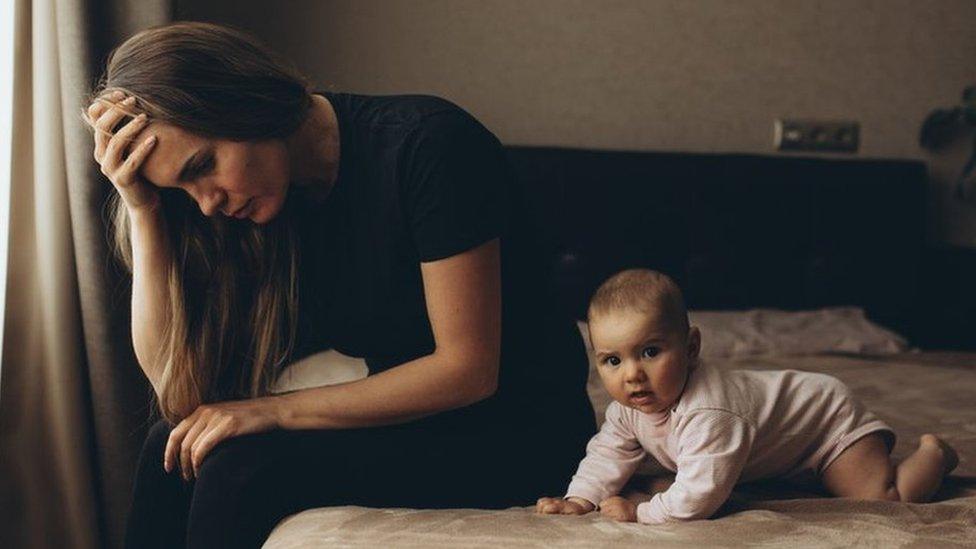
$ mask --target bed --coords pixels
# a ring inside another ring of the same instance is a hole
[[[942,435],[956,447],[963,459],[933,504],[914,504],[848,501],[771,483],[740,486],[716,519],[691,523],[650,526],[612,522],[595,513],[581,517],[535,515],[531,507],[502,510],[427,510],[345,507],[312,509],[289,517],[279,524],[263,547],[270,549],[309,547],[561,547],[640,546],[644,547],[699,546],[833,547],[855,545],[863,546],[972,547],[976,544],[976,457],[976,354],[928,353],[900,353],[882,357],[824,355],[711,360],[720,366],[765,369],[793,368],[830,373],[846,382],[874,412],[891,424],[898,434],[895,456],[905,456],[927,429]],[[594,382],[591,395],[598,410],[608,403]]]
[[[841,379],[898,434],[895,457],[907,455],[923,431],[937,432],[957,448],[962,461],[933,503],[921,505],[825,498],[814,490],[772,482],[740,486],[713,520],[658,526],[614,523],[594,513],[583,517],[539,516],[529,507],[500,510],[432,510],[343,507],[311,509],[284,519],[271,534],[264,547],[474,547],[721,546],[976,546],[976,353],[923,351],[912,348],[913,334],[928,320],[916,314],[927,298],[921,284],[926,172],[923,164],[912,162],[661,153],[636,153],[517,147],[508,151],[524,192],[521,219],[537,238],[536,248],[551,266],[551,290],[567,314],[582,320],[586,297],[607,274],[628,266],[646,266],[667,272],[683,286],[695,325],[703,326],[705,359],[720,368],[797,369],[829,373]],[[366,374],[361,363],[327,352],[316,359],[295,365],[282,390],[351,379]],[[608,400],[591,369],[590,394],[599,422]],[[619,223],[587,223],[594,212],[616,212]],[[649,461],[641,472],[648,476],[662,471]]]

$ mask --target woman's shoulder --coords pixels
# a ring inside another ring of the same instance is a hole
[[[438,96],[422,94],[374,95],[321,92],[337,108],[345,111],[350,118],[360,124],[372,127],[397,127],[407,131],[426,128],[443,124],[478,124],[473,116],[454,102]]]

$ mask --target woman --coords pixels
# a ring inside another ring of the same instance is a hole
[[[585,390],[587,368],[583,347],[571,321],[555,315],[518,214],[518,196],[498,140],[467,113],[445,100],[423,96],[374,97],[335,93],[312,93],[303,77],[250,37],[233,29],[202,23],[179,23],[142,31],[115,49],[86,116],[95,131],[95,158],[115,187],[112,218],[118,254],[133,274],[132,325],[135,354],[154,390],[163,419],[150,430],[139,461],[125,543],[131,547],[242,547],[259,546],[280,519],[305,508],[333,505],[432,507],[503,507],[529,504],[567,482],[595,425]],[[331,348],[366,361],[371,375],[359,381],[280,394],[268,392],[283,366],[305,355]]]

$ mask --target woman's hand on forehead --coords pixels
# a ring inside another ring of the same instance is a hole
[[[157,207],[160,201],[158,190],[140,176],[138,171],[155,146],[157,139],[155,135],[151,135],[135,145],[135,139],[148,125],[148,116],[144,113],[135,115],[136,98],[131,96],[126,99],[122,92],[115,92],[106,99],[100,96],[87,109],[88,120],[95,131],[95,143],[93,155],[103,174],[110,180],[130,211]],[[134,117],[116,131],[112,131],[127,116]]]

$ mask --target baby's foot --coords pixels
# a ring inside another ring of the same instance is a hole
[[[957,452],[945,441],[933,434],[924,434],[920,437],[919,450],[937,453],[941,456],[943,467],[943,475],[947,475],[957,467],[959,460]]]

